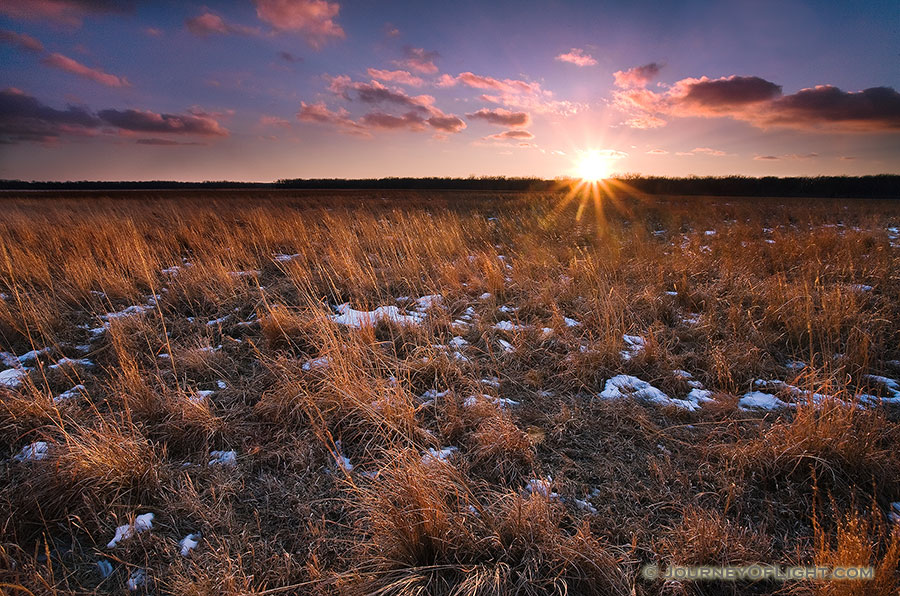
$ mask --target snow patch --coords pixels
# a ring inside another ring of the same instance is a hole
[[[47,442],[41,441],[36,441],[22,448],[18,454],[13,457],[14,461],[22,462],[29,461],[39,461],[45,459],[49,453],[49,446]]]
[[[136,516],[134,522],[117,527],[114,538],[107,544],[107,548],[115,548],[119,542],[129,539],[135,535],[152,529],[152,523],[155,516],[152,512]]]

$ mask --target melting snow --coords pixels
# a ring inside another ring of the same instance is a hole
[[[136,516],[134,522],[117,527],[114,538],[108,543],[107,548],[115,548],[120,541],[129,539],[136,534],[144,532],[152,529],[152,522],[155,516],[152,512]]]
[[[453,455],[459,451],[457,447],[452,446],[440,449],[428,448],[421,461],[426,464],[442,462],[448,462]]]
[[[102,578],[107,578],[113,573],[113,569],[112,565],[108,560],[104,559],[100,559],[97,563],[98,572],[99,572]]]
[[[673,399],[649,383],[633,376],[627,375],[619,375],[606,381],[605,388],[598,396],[603,399],[615,400],[630,397],[664,406],[673,406],[692,411],[699,408],[698,402],[689,395],[687,399]],[[699,394],[692,394],[698,398]]]
[[[348,458],[343,455],[341,448],[341,442],[336,440],[335,445],[335,451],[334,455],[336,466],[346,473],[351,473],[354,467]]]
[[[350,308],[349,303],[345,303],[336,307],[339,314],[328,317],[339,324],[360,328],[367,326],[373,326],[381,320],[387,320],[402,325],[416,325],[422,322],[425,316],[420,313],[409,314],[405,313],[395,306],[381,306],[372,311],[360,311]]]
[[[473,395],[466,398],[463,403],[464,407],[469,408],[477,406],[482,401],[486,401],[495,405],[503,409],[513,406],[518,406],[520,402],[506,398],[500,398],[484,394]]]
[[[767,410],[772,411],[789,407],[789,405],[773,395],[759,391],[753,391],[745,394],[738,402],[739,407],[746,410],[751,409]]]
[[[185,557],[189,556],[190,552],[197,547],[199,543],[200,535],[191,533],[189,534],[179,541],[180,552],[181,556]]]
[[[79,397],[82,393],[86,392],[85,385],[79,384],[53,398],[53,402],[57,404]]]
[[[574,319],[566,317],[564,317],[564,322],[567,327],[577,327],[582,325],[583,324]]]
[[[280,262],[287,262],[292,260],[301,256],[298,252],[297,254],[290,254],[292,255],[284,254],[277,254],[273,257],[275,261]]]
[[[146,582],[146,570],[139,568],[132,572],[132,573],[127,581],[127,586],[129,590],[133,592],[139,590]]]
[[[514,331],[521,330],[527,327],[523,325],[519,325],[515,324],[508,320],[504,320],[497,323],[493,326],[494,329],[513,332]]]
[[[66,367],[70,367],[81,366],[89,368],[94,366],[94,364],[91,360],[87,359],[73,359],[65,357],[54,364],[49,367],[49,368],[54,370]]]
[[[11,368],[0,372],[0,385],[12,389],[19,388],[22,384],[28,373],[28,369]]]
[[[49,452],[49,446],[47,442],[41,441],[36,441],[22,448],[18,454],[13,457],[13,460],[21,462],[28,461],[39,461],[45,459]]]
[[[551,488],[552,478],[548,476],[546,480],[542,479],[529,479],[524,490],[530,494],[537,494],[549,499],[559,499],[558,493],[552,491]]]
[[[224,451],[218,450],[210,451],[210,457],[213,458],[208,461],[208,466],[218,465],[231,466],[236,466],[236,452],[233,450]]]
[[[303,371],[308,371],[316,369],[326,368],[330,366],[330,357],[325,356],[310,360],[303,363],[301,367]]]
[[[645,341],[641,336],[627,335],[627,334],[622,336],[626,344],[626,349],[621,351],[620,354],[621,358],[626,361],[631,359],[643,350],[645,345]]]

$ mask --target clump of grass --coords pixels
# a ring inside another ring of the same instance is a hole
[[[513,493],[476,493],[470,480],[448,465],[422,463],[414,453],[396,457],[397,462],[370,486],[360,488],[360,526],[367,535],[356,560],[358,571],[349,575],[351,593],[409,594],[416,593],[473,595],[478,594],[630,594],[627,576],[622,567],[625,560],[591,534],[587,527],[565,526],[563,509],[538,492],[526,497]]]
[[[900,436],[900,428],[880,411],[863,409],[834,400],[827,400],[822,403],[801,405],[792,419],[778,422],[757,438],[737,444],[732,449],[739,465],[752,481],[769,490],[788,490],[807,500],[815,484],[832,494],[846,497],[859,490],[885,498],[896,495],[900,484],[900,460],[896,456],[896,446]]]

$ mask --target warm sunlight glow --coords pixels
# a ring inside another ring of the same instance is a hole
[[[611,172],[610,162],[608,158],[598,153],[593,151],[586,154],[577,165],[577,172],[579,177],[586,181],[596,182],[607,178]]]

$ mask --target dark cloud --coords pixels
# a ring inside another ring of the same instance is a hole
[[[429,106],[433,103],[434,98],[427,95],[422,95],[414,97],[409,96],[400,91],[393,91],[375,81],[370,84],[362,83],[356,83],[352,85],[356,90],[361,101],[372,104],[381,103],[390,103],[411,108],[422,111],[423,110],[427,111]]]
[[[667,124],[660,116],[685,117],[728,117],[747,122],[759,128],[780,127],[804,130],[828,130],[850,132],[872,132],[900,130],[900,93],[889,87],[876,87],[857,92],[846,92],[834,86],[823,85],[801,90],[791,95],[783,95],[781,86],[756,76],[732,76],[718,79],[692,78],[680,80],[664,91],[657,92],[643,88],[632,88],[614,92],[613,104],[630,116],[627,125],[637,128],[657,127]]]
[[[360,118],[359,123],[368,127],[384,129],[407,129],[415,131],[424,130],[425,120],[421,114],[416,111],[411,111],[401,116],[397,116],[377,111],[366,114]]]
[[[732,76],[713,80],[700,80],[691,82],[684,85],[686,91],[681,98],[682,102],[715,109],[722,109],[770,100],[781,95],[782,87],[759,77]]]
[[[432,116],[427,121],[431,127],[437,130],[450,133],[457,133],[466,128],[466,123],[455,115],[441,115],[439,116]]]
[[[207,143],[197,142],[184,142],[170,139],[154,138],[144,138],[135,140],[135,143],[140,145],[163,146],[205,146]]]
[[[303,58],[286,51],[279,51],[278,54],[279,58],[286,62],[293,63],[303,63]]]
[[[466,117],[471,120],[482,120],[489,123],[504,126],[511,126],[516,127],[528,125],[531,121],[530,115],[526,112],[515,112],[499,108],[493,110],[483,108],[473,113],[466,114]]]
[[[506,140],[515,139],[519,140],[526,139],[530,139],[534,138],[534,135],[528,131],[524,130],[508,130],[503,132],[491,135],[487,138],[498,140]]]
[[[0,42],[18,48],[22,50],[40,53],[44,52],[44,46],[40,41],[28,35],[6,30],[0,30]]]
[[[99,118],[92,114],[84,107],[70,105],[64,110],[58,110],[50,107],[16,89],[7,89],[0,92],[0,141],[6,144],[27,141],[46,141],[67,134],[90,134],[102,124]]]
[[[130,109],[126,110],[107,109],[98,112],[98,116],[105,122],[123,130],[138,132],[192,134],[206,136],[226,136],[230,133],[218,123],[219,122],[209,116],[188,114],[159,114],[154,112]]]
[[[760,117],[763,124],[807,128],[819,128],[840,127],[860,131],[900,130],[900,93],[889,87],[876,87],[857,92],[846,92],[834,86],[824,85],[799,91],[795,94],[782,97],[772,103]]]

